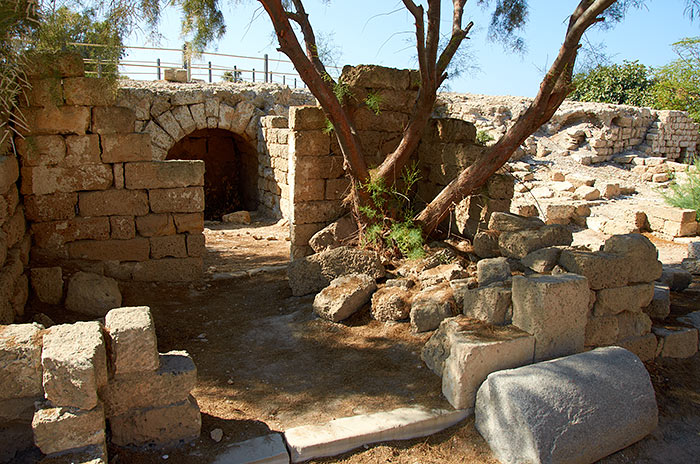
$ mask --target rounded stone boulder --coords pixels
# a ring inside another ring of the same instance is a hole
[[[81,272],[77,272],[69,279],[65,305],[68,310],[92,316],[102,317],[106,315],[108,311],[121,306],[122,298],[117,281],[114,279],[93,273]]]

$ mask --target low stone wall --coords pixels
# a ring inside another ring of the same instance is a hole
[[[200,413],[195,400],[189,395],[196,382],[196,367],[184,350],[158,354],[153,321],[148,307],[115,308],[107,314],[104,326],[98,322],[81,322],[54,326],[46,329],[37,324],[0,325],[0,429],[0,462],[11,462],[16,454],[35,444],[45,455],[68,455],[73,459],[95,459],[89,462],[107,462],[106,429],[111,430],[111,443],[122,446],[167,446],[199,437],[201,426]]]
[[[284,116],[265,116],[260,119],[262,130],[262,137],[259,144],[258,189],[260,201],[259,208],[276,217],[283,217],[288,219],[290,210],[290,191],[288,177],[289,166],[288,143],[289,137],[288,118]]]

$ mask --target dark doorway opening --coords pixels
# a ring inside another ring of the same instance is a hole
[[[221,129],[204,129],[193,132],[179,141],[169,151],[166,159],[203,160],[206,168],[204,181],[205,201],[204,217],[208,220],[221,220],[222,215],[241,210],[253,211],[257,209],[258,199],[257,189],[258,169],[258,155],[256,149],[241,137],[229,131]]]

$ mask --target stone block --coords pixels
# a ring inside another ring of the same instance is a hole
[[[350,180],[347,178],[340,178],[338,179],[330,179],[326,180],[325,185],[325,200],[341,200],[345,198],[350,192]]]
[[[202,232],[204,228],[204,215],[201,213],[177,214],[173,215],[173,217],[177,233],[181,233],[197,234]]]
[[[423,332],[437,329],[442,321],[457,314],[456,305],[452,290],[448,284],[443,284],[427,288],[415,295],[411,305],[410,315],[411,327],[414,332]]]
[[[108,464],[107,448],[105,444],[100,445],[93,445],[48,456],[41,460],[39,464]]]
[[[160,259],[169,257],[176,258],[185,258],[188,256],[185,235],[172,235],[168,236],[151,237],[149,240],[150,242],[150,255],[151,259]]]
[[[687,358],[695,355],[698,350],[698,329],[694,328],[665,326],[663,327],[654,327],[653,332],[658,339],[657,356],[672,358]]]
[[[164,71],[164,80],[169,82],[173,82],[186,83],[187,81],[187,70],[185,69],[166,68]]]
[[[91,116],[90,108],[83,106],[67,106],[51,107],[43,108],[31,108],[23,110],[28,125],[31,129],[33,135],[58,134],[86,134],[90,128]]]
[[[700,311],[694,311],[678,318],[678,321],[689,325],[698,329],[700,329]]]
[[[289,464],[290,458],[282,435],[277,433],[271,434],[232,444],[227,446],[226,450],[217,455],[212,464],[240,464],[249,463],[272,464]]]
[[[504,327],[490,327],[462,316],[444,320],[423,348],[421,357],[436,374],[442,377],[442,393],[455,409],[473,408],[478,388],[490,373],[500,370],[513,368],[532,363],[534,355],[535,338],[512,326]]]
[[[256,111],[256,107],[249,102],[243,101],[237,104],[234,108],[222,103],[220,104],[219,115],[219,128],[229,130],[234,133],[241,135],[245,132],[252,118]]]
[[[71,259],[84,259],[98,261],[107,261],[111,260],[126,261],[144,261],[150,258],[150,248],[149,239],[138,237],[130,240],[81,240],[72,242],[67,244],[68,254]]]
[[[645,207],[645,212],[650,215],[667,220],[680,223],[684,223],[695,222],[696,216],[696,211],[691,209],[685,209],[666,206],[655,206],[649,205]]]
[[[110,354],[109,365],[114,375],[120,375],[143,371],[155,371],[160,366],[154,323],[150,310],[146,305],[137,307],[123,307],[110,310],[106,315],[105,320]]]
[[[566,249],[562,251],[559,261],[559,265],[567,271],[571,273],[578,274],[586,277],[591,289],[598,290],[605,288],[613,288],[625,286],[629,281],[629,276],[630,270],[627,259],[623,256],[611,253],[595,252],[583,250]]]
[[[121,163],[126,162],[149,161],[153,159],[153,155],[151,147],[151,135],[148,133],[127,133],[123,134],[109,134],[101,135],[102,151],[102,161],[105,163]]]
[[[132,272],[133,280],[139,281],[158,282],[186,282],[201,279],[203,274],[203,263],[202,258],[196,257],[190,257],[181,259],[175,258],[169,258],[143,261],[134,264]]]
[[[521,261],[523,265],[538,273],[549,273],[557,265],[561,252],[561,248],[553,247],[547,247],[532,252],[525,256]]]
[[[26,222],[23,209],[20,205],[15,211],[15,212],[5,223],[2,227],[2,231],[5,236],[5,240],[8,248],[13,248],[21,241],[25,234],[26,230]]]
[[[654,286],[653,297],[649,304],[642,309],[651,319],[664,320],[670,313],[670,288],[665,285],[655,284]]]
[[[200,186],[204,185],[204,162],[200,160],[170,160],[168,161],[136,162],[125,164],[125,185],[127,189],[163,189],[183,187]]]
[[[177,106],[172,109],[173,115],[186,134],[190,134],[196,130],[196,124],[189,109],[188,105],[180,105],[182,106]]]
[[[187,255],[191,257],[204,257],[206,253],[206,242],[204,234],[200,233],[198,234],[187,234],[186,237]]]
[[[148,214],[148,215],[135,218],[136,225],[139,235],[146,237],[165,236],[174,235],[176,230],[172,215],[168,214]]]
[[[57,77],[47,77],[40,79],[32,79],[30,87],[24,89],[24,94],[27,98],[28,106],[36,107],[57,106],[64,104],[63,89],[61,79]]]
[[[142,446],[146,445],[161,446],[190,441],[199,437],[201,430],[201,416],[196,400],[190,396],[187,400],[166,406],[131,410],[124,414],[110,417],[110,423],[113,443],[119,446]]]
[[[124,216],[142,216],[149,213],[149,209],[148,196],[145,190],[110,190],[91,192],[79,192],[79,208],[81,216],[111,216],[115,215]]]
[[[308,156],[322,156],[330,154],[330,136],[321,130],[314,130],[312,131],[291,131],[289,137],[289,147],[290,153],[297,157]]]
[[[43,392],[42,388],[41,359],[43,327],[37,324],[14,324],[0,326],[0,400],[6,400],[15,401],[16,398],[41,396]]]
[[[639,357],[644,362],[652,360],[656,357],[657,345],[658,345],[656,336],[652,333],[649,333],[644,335],[635,337],[628,338],[620,341],[614,344],[630,351]]]
[[[387,286],[379,289],[372,295],[371,304],[371,314],[374,319],[381,321],[396,321],[408,319],[410,314],[410,301],[412,296],[410,292],[402,288],[396,287],[391,287]]]
[[[639,284],[622,287],[602,289],[596,292],[596,299],[594,309],[594,315],[598,317],[618,314],[624,311],[636,312],[649,305],[653,297],[655,292],[653,284],[650,283],[646,284]]]
[[[295,183],[294,187],[293,202],[296,204],[303,202],[325,200],[325,181],[322,179],[305,179],[303,182],[299,181]]]
[[[25,215],[28,220],[37,222],[41,222],[71,219],[75,217],[75,212],[78,199],[77,193],[74,192],[70,193],[57,193],[49,195],[28,195],[24,197]]]
[[[333,221],[344,215],[346,211],[341,202],[333,201],[307,201],[297,204],[295,204],[292,211],[293,219],[296,224],[328,223]]]
[[[320,457],[338,455],[367,444],[388,441],[403,440],[430,435],[459,423],[470,415],[471,411],[428,410],[420,406],[416,406],[384,412],[336,419],[324,424],[295,427],[285,430],[285,437],[291,458],[291,462],[296,463]]]
[[[71,192],[95,190],[105,190],[113,186],[113,171],[111,165],[99,164],[70,167],[58,167],[42,166],[22,168],[22,180],[21,193],[27,195],[31,194],[42,195],[60,192],[66,193]]]
[[[687,248],[688,254],[688,258],[693,259],[700,259],[700,241],[694,241],[688,243]]]
[[[642,336],[651,332],[652,322],[646,313],[625,311],[615,316],[618,320],[619,334],[619,340],[624,340],[630,338]]]
[[[114,279],[97,274],[85,272],[77,272],[70,277],[67,287],[65,305],[68,310],[83,314],[100,317],[103,316],[110,310],[121,305],[121,294],[117,283]]]
[[[481,258],[491,258],[500,256],[499,241],[499,233],[495,231],[479,231],[474,237],[473,241],[474,253]]]
[[[106,106],[114,104],[116,97],[116,93],[110,86],[109,81],[105,79],[86,77],[71,77],[63,80],[64,94],[67,105],[78,105],[87,107],[92,106]]]
[[[40,301],[44,303],[57,305],[60,304],[63,298],[63,284],[62,267],[45,267],[43,268],[35,267],[30,270],[32,288]]]
[[[156,351],[156,370],[137,372],[131,372],[125,375],[121,374],[111,378],[109,383],[100,392],[104,399],[106,415],[109,418],[127,413],[131,410],[165,406],[181,402],[186,399],[196,384],[197,370],[190,356],[184,351],[172,351],[160,355],[160,364],[158,364],[158,355]],[[147,349],[150,357],[151,349]]]
[[[93,409],[88,410],[66,407],[52,407],[47,405],[35,413],[32,423],[35,443],[44,454],[52,454],[85,447],[92,445],[105,446],[105,419],[104,410],[101,404],[97,404]]]
[[[66,157],[66,147],[65,138],[59,135],[47,135],[43,136],[32,136],[24,138],[18,138],[15,142],[18,153],[22,161],[22,166],[55,165],[59,164]]]
[[[105,217],[87,218],[77,217],[67,221],[58,221],[38,223],[34,223],[31,228],[34,239],[34,243],[37,247],[44,248],[59,248],[68,243],[77,240],[95,240],[100,241],[109,239],[109,219]]]
[[[72,324],[56,325],[46,330],[43,339],[44,343],[41,359],[43,370],[43,385],[46,398],[55,406],[91,410],[97,407],[104,418],[102,407],[98,405],[97,389],[107,383],[106,347],[100,324],[95,322],[79,322]]]
[[[35,402],[43,400],[43,395],[39,396],[25,397],[5,399],[0,399],[0,424],[6,425],[9,423],[13,422],[25,425],[31,423],[35,410]],[[38,371],[39,383],[41,374]],[[0,425],[0,430],[2,430],[2,425]],[[0,437],[0,443],[3,441]],[[0,436],[2,436],[1,431]]]
[[[595,347],[613,345],[619,338],[619,329],[618,320],[616,317],[606,316],[600,317],[592,317],[588,319],[585,331],[585,338],[584,345],[588,347]]]
[[[149,198],[152,212],[157,213],[165,213],[169,212],[180,213],[196,213],[204,211],[204,193],[202,187],[190,187],[186,188],[158,189],[153,190],[149,190]]]
[[[509,323],[512,316],[512,292],[510,287],[502,283],[496,283],[473,289],[467,289],[466,287],[462,290],[463,312],[466,316],[496,325],[504,325]]]
[[[18,179],[19,175],[19,171],[17,159],[14,157],[4,156],[0,156],[0,192],[5,193]]]
[[[618,347],[607,347],[555,360],[490,374],[477,393],[475,413],[475,426],[488,443],[497,459],[504,464],[528,462],[538,463],[553,462],[594,462],[634,443],[652,432],[658,424],[658,411],[652,383],[642,362],[633,353]]]
[[[306,156],[294,154],[291,160],[294,165],[293,169],[296,172],[304,173],[305,178],[310,179],[336,179],[344,176],[343,160],[342,156],[327,156]]]
[[[589,300],[588,280],[580,275],[568,274],[536,275],[526,277],[516,275],[513,279],[512,295],[513,301],[513,324],[536,338],[535,351],[535,360],[538,361],[580,352],[584,346]]]
[[[99,140],[99,136],[94,134],[86,135],[69,135],[65,137],[66,149],[66,156],[58,165],[65,167],[82,166],[92,164],[101,164],[101,152]]]
[[[335,322],[339,322],[349,317],[360,309],[369,301],[376,287],[375,279],[369,275],[363,274],[349,274],[337,278],[332,281],[330,285],[317,294],[314,300],[313,305],[314,312],[323,318]]]
[[[289,128],[298,131],[325,129],[327,120],[322,108],[315,106],[294,106],[289,108]]]
[[[692,282],[692,274],[686,270],[676,265],[665,266],[664,264],[662,276],[656,281],[667,286],[672,290],[677,292],[685,290]]]
[[[662,273],[662,265],[658,259],[658,251],[651,241],[646,237],[640,234],[626,234],[624,235],[615,235],[606,240],[603,251],[620,255],[625,258],[627,265],[629,282],[651,282],[659,278]]]
[[[531,252],[543,248],[554,246],[567,246],[571,244],[573,240],[572,233],[565,227],[561,225],[547,225],[537,229],[523,230],[512,232],[502,232],[499,237],[499,248],[502,255],[509,257],[521,259]]]
[[[693,236],[697,235],[698,227],[698,223],[694,221],[687,223],[682,223],[666,220],[664,224],[663,228],[661,232],[665,235],[672,237],[686,237]]]
[[[135,230],[135,221],[133,216],[110,216],[110,238],[117,240],[127,240],[134,239],[136,235]]]
[[[510,267],[506,258],[501,257],[499,258],[483,259],[477,262],[477,279],[480,286],[486,286],[494,283],[506,281],[511,278],[511,274]]]

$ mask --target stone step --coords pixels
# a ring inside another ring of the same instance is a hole
[[[270,434],[230,445],[224,452],[216,457],[212,464],[289,464],[290,458],[282,436],[279,434]]]
[[[296,427],[288,430],[284,433],[293,464],[320,457],[337,455],[368,444],[386,441],[403,440],[430,435],[460,422],[472,414],[473,409],[461,410],[431,410],[419,406],[398,409],[391,411],[336,419],[322,425],[312,425]]]

